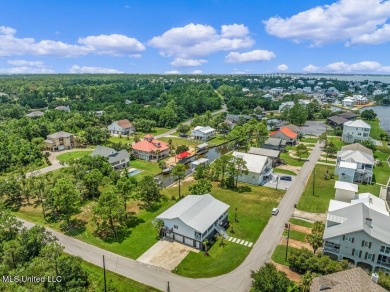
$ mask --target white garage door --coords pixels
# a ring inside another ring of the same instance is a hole
[[[64,145],[61,145],[57,148],[61,151],[65,149]]]
[[[193,240],[188,238],[185,238],[185,244],[192,246],[193,246]]]
[[[183,242],[183,236],[181,235],[175,234],[174,237],[175,240],[181,242]]]

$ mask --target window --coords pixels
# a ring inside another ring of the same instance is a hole
[[[173,228],[178,229],[178,226],[176,225],[173,226],[175,227]]]
[[[362,253],[362,251],[357,250],[353,249],[352,251],[352,255],[360,258]]]
[[[390,247],[388,246],[386,246],[382,245],[380,251],[383,253],[390,254]]]
[[[360,246],[365,247],[371,248],[371,242],[369,242],[362,240],[362,245]]]
[[[354,243],[354,238],[350,236],[343,236],[343,240],[345,241],[349,241],[353,243]]]

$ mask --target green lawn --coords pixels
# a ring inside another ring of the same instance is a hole
[[[334,189],[334,184],[337,178],[327,180],[323,179],[328,169],[330,174],[334,172],[334,167],[330,166],[323,165],[317,164],[315,167],[315,190],[313,196],[313,184],[314,170],[310,177],[303,193],[297,207],[300,210],[317,213],[324,213],[327,211],[330,199],[334,199],[335,190]]]
[[[296,159],[289,156],[288,152],[284,153],[283,151],[280,155],[280,158],[284,160],[288,165],[302,167],[305,161],[303,160]]]
[[[130,135],[130,137],[125,136],[119,137],[110,136],[108,140],[111,142],[118,143],[132,143],[134,140],[134,135]],[[147,133],[141,132],[137,132],[138,137],[141,138],[147,134],[158,135],[166,132],[172,129],[164,128],[156,128],[152,131]]]
[[[385,163],[387,163],[387,160],[390,155],[389,153],[384,153],[379,151],[375,151],[374,154],[374,158],[377,160],[379,160]]]
[[[310,222],[303,220],[294,218],[290,218],[289,222],[293,224],[306,227],[311,228],[313,228],[314,224]]]
[[[390,168],[386,161],[384,162],[382,166],[375,166],[374,169],[374,177],[373,181],[374,181],[377,183],[383,184],[387,184],[388,179],[389,181],[390,173]]]
[[[201,141],[195,141],[190,139],[177,137],[163,137],[158,140],[160,140],[166,142],[168,142],[169,139],[172,139],[172,144],[173,144],[175,148],[180,145],[194,146],[198,145],[202,143]]]
[[[303,242],[307,242],[306,239],[307,234],[293,230],[290,230],[290,237],[291,239]],[[283,234],[285,236],[287,236],[288,232],[286,229]]]
[[[228,142],[228,140],[227,139],[222,136],[224,135],[218,135],[216,136],[207,142],[210,146],[215,146]]]
[[[140,173],[135,175],[134,177],[138,179],[140,179],[145,176],[147,175],[151,175],[154,176],[161,172],[161,168],[159,166],[157,162],[151,162],[138,159],[136,160],[134,160],[130,161],[130,167],[142,170],[144,170]]]
[[[316,142],[317,144],[318,138],[310,137],[303,137],[300,141],[302,142],[313,143],[315,144]]]
[[[279,173],[288,175],[292,175],[296,176],[297,174],[294,172],[289,170],[278,168],[274,168],[273,171],[275,173]]]
[[[133,142],[134,141],[133,137],[129,137],[125,136],[120,137],[110,136],[108,139],[109,142],[116,143],[128,144]]]
[[[377,140],[381,140],[380,138],[380,134],[386,134],[386,132],[381,128],[380,127],[380,122],[378,118],[374,119],[376,120],[363,120],[371,126],[370,135],[373,138]]]
[[[213,182],[213,187],[211,193],[214,197],[230,205],[229,214],[229,221],[234,220],[234,211],[237,207],[237,221],[234,225],[234,233],[228,230],[229,235],[252,242],[255,242],[266,225],[271,215],[272,208],[276,207],[284,192],[259,186],[250,186],[252,191],[248,193],[239,193],[229,190],[222,189],[216,185],[218,184]],[[204,256],[203,253],[190,253],[182,262],[178,267],[177,273],[181,275],[195,278],[204,277],[210,277],[224,274],[232,270],[240,264],[250,252],[250,248],[236,243],[229,242],[225,240],[225,246],[221,248],[217,242],[212,246],[209,252],[209,257]],[[163,190],[164,194],[178,196],[178,187]],[[191,183],[184,183],[182,189],[183,193],[188,193],[188,187]]]
[[[344,143],[341,139],[341,137],[331,137],[329,138],[328,139],[328,143],[331,142],[333,142],[337,149],[337,150],[341,150],[341,147],[349,144]]]
[[[120,292],[130,291],[137,292],[160,291],[158,290],[120,275],[107,270],[106,271],[106,278],[108,291],[113,290]],[[104,283],[103,268],[99,267],[84,261],[82,263],[82,267],[88,272],[89,276],[89,280],[93,283],[95,287],[103,287]]]
[[[290,266],[289,265],[288,261],[284,260],[286,259],[286,246],[284,245],[277,245],[273,253],[271,259],[275,262],[286,266]],[[297,250],[296,248],[290,247],[288,249],[288,255],[293,250]]]
[[[56,158],[61,162],[67,162],[73,159],[77,159],[91,154],[92,153],[92,149],[91,151],[80,151],[70,152],[61,154]]]
[[[363,193],[368,192],[376,196],[379,196],[381,186],[376,184],[371,184],[373,185],[367,184],[359,184],[359,193]]]

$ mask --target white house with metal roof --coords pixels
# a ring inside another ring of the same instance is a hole
[[[375,271],[380,269],[390,273],[390,219],[387,205],[385,201],[369,193],[364,193],[359,195],[349,203],[332,200],[329,205],[325,229],[323,237],[324,243],[323,252],[332,258],[339,260],[346,259],[350,261],[354,264]]]
[[[216,131],[214,128],[207,126],[205,127],[201,126],[197,126],[191,131],[191,135],[192,139],[197,140],[206,141],[210,139],[215,135]]]
[[[209,194],[203,195],[189,195],[182,199],[174,205],[155,218],[164,221],[164,227],[161,234],[167,239],[174,240],[201,250],[203,246],[202,243],[205,239],[210,239],[217,233],[219,233],[226,237],[227,235],[223,228],[228,223],[228,210],[230,206],[216,199]]]
[[[370,138],[370,132],[371,126],[362,120],[356,120],[354,121],[348,121],[343,124],[343,128],[342,139],[345,143],[353,143],[362,141],[367,140]]]
[[[129,166],[130,160],[130,154],[125,150],[116,151],[115,149],[103,146],[98,145],[95,149],[91,155],[92,156],[97,156],[97,155],[105,157],[113,168],[114,169],[121,169]]]
[[[335,171],[335,174],[339,176],[339,181],[343,181],[353,183],[371,183],[373,174],[374,162],[373,151],[357,143],[351,145],[343,146],[340,151],[337,152],[337,159]]]
[[[246,162],[246,166],[248,171],[248,174],[243,173],[238,176],[238,181],[247,183],[255,185],[261,185],[267,182],[272,179],[273,173],[272,166],[273,160],[266,156],[259,155],[239,152],[233,152],[233,157],[241,158]]]

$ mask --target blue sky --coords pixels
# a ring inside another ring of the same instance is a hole
[[[67,1],[41,1],[1,0],[0,5],[0,73],[175,73],[247,73],[251,74],[284,72],[291,73],[355,73],[390,74],[390,23],[390,0],[341,0],[337,1],[289,0],[257,1],[216,0],[180,1],[142,1],[138,0],[118,1],[99,0]]]

